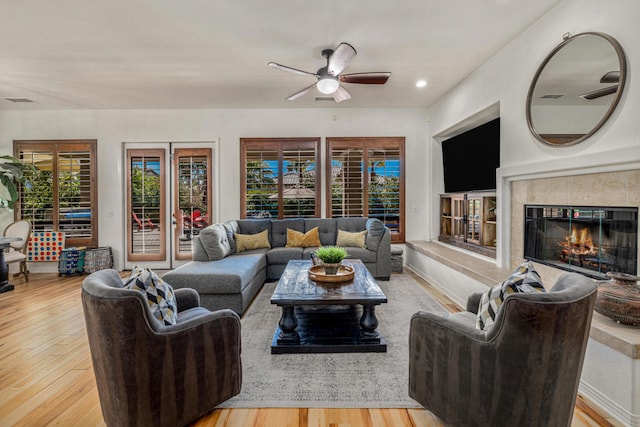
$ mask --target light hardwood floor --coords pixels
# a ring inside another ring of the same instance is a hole
[[[81,280],[86,276],[60,277],[56,274],[31,274],[28,284],[21,278],[11,280],[17,286],[14,291],[0,294],[0,426],[89,426],[104,425],[89,353],[80,297]],[[223,409],[215,410],[195,422],[193,426],[339,426],[343,427],[370,426],[441,426],[439,422],[429,411],[412,409],[316,409],[312,408],[274,409]],[[572,426],[612,425],[607,419],[599,414],[579,398]],[[458,310],[457,306],[424,282],[423,287],[440,300],[451,310]]]

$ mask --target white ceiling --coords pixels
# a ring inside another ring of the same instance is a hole
[[[117,109],[202,108],[417,107],[427,107],[511,40],[557,4],[561,0],[325,0],[318,2],[293,0],[0,0],[0,109]],[[344,72],[388,71],[393,74],[385,86],[344,84],[353,98],[341,103],[314,100],[320,94],[315,90],[294,101],[285,101],[286,97],[313,83],[315,79],[267,67],[269,60],[314,73],[325,64],[321,50],[335,47],[341,42],[349,42],[359,52]],[[28,98],[34,103],[11,103],[4,98]],[[414,85],[418,79],[428,80],[428,86],[419,90]]]

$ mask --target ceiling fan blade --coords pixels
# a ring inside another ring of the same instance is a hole
[[[351,97],[348,91],[347,91],[341,86],[339,86],[337,90],[332,94],[332,96],[337,103],[350,99]]]
[[[579,95],[582,98],[586,100],[593,100],[598,98],[616,93],[618,89],[618,85],[610,86]]]
[[[313,73],[297,69],[283,65],[273,62],[269,62],[268,64],[270,67],[302,75],[310,75],[316,77],[318,77],[317,73]]]
[[[351,45],[347,43],[341,43],[335,50],[329,59],[327,68],[327,72],[332,76],[336,76],[342,72],[357,53],[355,49]]]
[[[601,77],[600,82],[601,83],[619,83],[620,79],[620,73],[619,69],[614,71],[610,71],[606,73]]]
[[[298,92],[297,92],[290,96],[286,98],[287,100],[292,101],[304,95],[314,88],[316,85],[316,83],[313,84],[305,88]]]
[[[369,84],[385,84],[391,75],[391,72],[371,72],[367,73],[357,73],[340,75],[339,78],[340,81],[346,83]]]

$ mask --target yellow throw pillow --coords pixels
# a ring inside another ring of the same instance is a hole
[[[356,247],[365,248],[366,230],[359,232],[349,232],[339,229],[338,232],[336,244],[337,246],[348,247]]]
[[[315,227],[304,234],[298,231],[287,228],[287,240],[286,247],[317,247],[321,246],[319,238],[319,232],[318,227]]]
[[[236,244],[236,251],[239,252],[263,248],[271,248],[268,238],[268,230],[266,229],[259,233],[250,235],[242,234],[235,233],[234,236]]]

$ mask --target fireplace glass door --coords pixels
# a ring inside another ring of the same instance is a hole
[[[566,270],[581,273],[594,278],[607,278],[606,272],[613,271],[637,275],[638,259],[638,208],[600,207],[548,206],[538,206],[526,205],[525,210],[525,223],[524,254],[526,259],[549,265]]]

